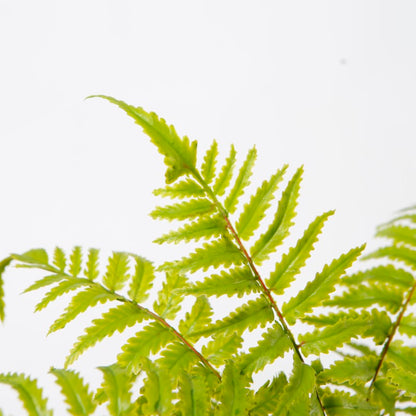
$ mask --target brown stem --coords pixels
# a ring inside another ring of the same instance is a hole
[[[387,338],[382,350],[379,362],[378,363],[375,372],[368,389],[368,393],[367,400],[369,400],[370,395],[375,382],[381,369],[383,363],[388,351],[390,345],[403,317],[407,307],[411,299],[416,288],[416,282],[412,287],[409,293],[395,322],[392,329],[390,334]]]

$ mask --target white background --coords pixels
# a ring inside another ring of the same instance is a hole
[[[304,163],[305,171],[299,210],[298,228],[303,229],[317,214],[335,208],[338,213],[329,221],[316,252],[316,265],[372,238],[376,225],[390,218],[396,210],[415,203],[416,26],[415,21],[416,6],[414,1],[247,1],[201,0],[133,1],[79,0],[65,1],[0,0],[0,207],[0,257],[32,248],[61,246],[69,250],[74,244],[138,252],[160,263],[169,251],[150,242],[169,227],[156,224],[147,216],[156,202],[150,192],[163,182],[164,169],[160,157],[141,132],[118,108],[98,100],[82,100],[89,94],[107,94],[154,111],[175,125],[180,133],[199,140],[203,150],[214,137],[225,151],[234,142],[242,155],[254,143],[259,151],[259,173],[267,173],[288,162],[293,170]],[[24,371],[40,378],[45,386],[52,379],[46,374],[51,365],[60,367],[74,336],[63,333],[44,339],[51,319],[48,314],[32,315],[37,298],[19,294],[35,275],[19,270],[10,270],[5,276],[7,319],[0,329],[0,371]],[[0,390],[0,407],[11,414],[21,414],[12,391],[3,386]]]

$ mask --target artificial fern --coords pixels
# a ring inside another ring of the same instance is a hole
[[[166,187],[155,190],[155,195],[172,200],[151,212],[153,219],[175,221],[176,227],[155,240],[156,244],[192,242],[192,248],[179,259],[155,265],[137,253],[115,252],[103,261],[98,249],[84,250],[77,246],[69,253],[58,247],[51,254],[41,248],[11,255],[0,263],[0,318],[4,319],[3,271],[12,263],[18,267],[41,269],[44,275],[25,290],[48,289],[35,307],[38,311],[65,297],[70,299],[63,313],[52,324],[48,332],[59,331],[86,311],[100,304],[108,304],[108,308],[90,323],[74,343],[65,360],[65,368],[51,370],[61,390],[69,414],[89,415],[104,407],[110,415],[224,415],[375,415],[416,414],[416,354],[411,342],[416,333],[416,319],[412,312],[414,303],[416,255],[416,216],[413,210],[407,210],[378,230],[378,236],[390,242],[366,257],[381,264],[349,275],[347,271],[363,252],[364,246],[351,249],[325,266],[295,294],[289,296],[291,284],[299,278],[332,211],[321,214],[310,224],[292,247],[287,249],[287,239],[295,219],[303,168],[299,168],[287,179],[288,167],[284,165],[247,196],[257,155],[253,147],[241,162],[233,145],[221,164],[218,143],[214,140],[201,159],[197,160],[197,142],[178,135],[175,129],[155,114],[108,97],[101,96],[125,111],[144,131],[163,156],[166,167]],[[94,393],[77,372],[69,368],[83,353],[105,339],[128,329],[136,332],[122,345],[113,365],[100,367],[103,382]],[[28,415],[51,415],[44,394],[35,381],[22,374],[1,374],[0,382],[16,388]],[[273,374],[258,388],[252,381],[269,365],[283,361],[287,364]],[[215,313],[215,301],[225,295],[238,305],[221,317]],[[278,195],[280,182],[286,182]]]

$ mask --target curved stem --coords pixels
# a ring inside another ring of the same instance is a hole
[[[367,400],[369,399],[372,389],[380,371],[383,363],[388,351],[390,345],[403,317],[407,307],[416,289],[416,282],[410,290],[408,295],[402,306],[401,310],[397,317],[396,321],[393,326],[391,332],[387,338],[384,345],[376,368],[375,373],[370,383],[368,390]]]

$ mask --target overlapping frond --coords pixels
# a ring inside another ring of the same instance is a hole
[[[6,268],[11,262],[13,260],[12,257],[7,257],[0,262],[0,322],[4,320],[5,316],[5,312],[4,291],[3,286],[4,284],[3,278],[2,276]]]

